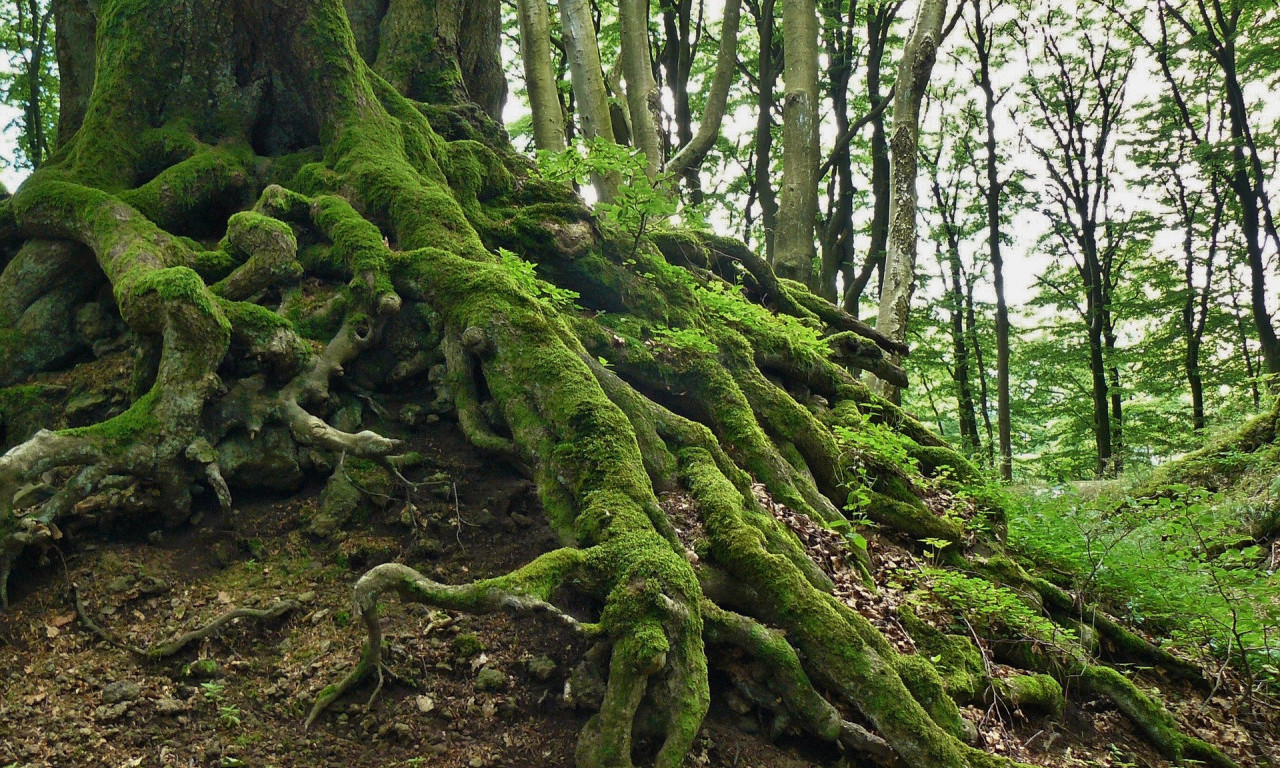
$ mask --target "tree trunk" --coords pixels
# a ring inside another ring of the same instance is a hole
[[[814,271],[816,257],[814,231],[818,208],[819,137],[818,132],[818,24],[815,0],[783,0],[783,24],[786,36],[784,49],[783,148],[783,171],[772,265],[778,275],[813,287],[816,283]]]
[[[890,145],[892,157],[891,199],[889,221],[889,237],[876,327],[878,331],[898,341],[905,341],[911,298],[914,291],[917,244],[917,196],[916,189],[918,158],[919,111],[941,40],[947,5],[946,0],[924,0],[920,6],[911,32],[904,47],[894,99],[893,134]],[[895,402],[899,396],[898,388],[879,379],[876,388],[881,395]]]
[[[1001,203],[1004,183],[999,177],[995,118],[996,98],[991,77],[991,58],[993,29],[983,11],[982,0],[973,0],[974,17],[973,34],[979,68],[977,80],[982,93],[985,129],[985,155],[983,164],[986,182],[982,189],[987,227],[987,246],[996,298],[995,331],[996,335],[997,425],[999,444],[999,472],[1001,479],[1007,482],[1012,480],[1012,458],[1009,369],[1010,365],[1009,333],[1010,326],[1004,281],[1004,265],[1001,247]]]
[[[775,262],[778,204],[773,187],[771,171],[773,114],[775,106],[775,89],[778,72],[777,63],[782,50],[781,42],[775,33],[775,0],[761,0],[756,21],[760,44],[758,68],[759,72],[759,90],[757,98],[757,119],[754,142],[756,159],[753,190],[759,196],[766,257],[770,265]]]
[[[860,310],[860,301],[873,274],[878,274],[877,297],[884,280],[884,263],[887,246],[890,203],[890,180],[891,168],[888,143],[886,136],[884,113],[879,109],[884,97],[881,93],[881,72],[889,34],[900,4],[892,2],[881,2],[867,9],[867,29],[868,49],[866,82],[868,99],[872,114],[871,154],[872,158],[871,183],[873,209],[869,246],[864,264],[846,290],[843,300],[844,310],[856,316]]]
[[[549,13],[546,0],[519,0],[517,4],[519,19],[521,52],[526,85],[532,114],[534,142],[537,150],[560,151],[566,147],[566,135],[556,77],[552,69]]]
[[[651,179],[656,179],[664,161],[659,129],[660,109],[660,98],[654,78],[650,50],[649,21],[649,0],[619,0],[618,9],[621,40],[621,62],[626,84],[626,96],[631,122],[632,144],[645,155],[645,173]]]
[[[568,55],[576,108],[583,137],[588,140],[615,141],[609,99],[605,87],[598,45],[589,0],[562,0],[559,4],[562,23],[562,31]],[[600,200],[610,201],[615,197],[619,180],[614,176],[598,176],[593,182]]]

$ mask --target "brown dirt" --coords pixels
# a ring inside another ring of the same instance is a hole
[[[379,562],[402,561],[441,581],[458,582],[504,573],[557,545],[529,484],[512,471],[476,455],[447,421],[412,437],[429,462],[415,477],[444,471],[456,487],[426,486],[381,508],[373,505],[334,542],[304,532],[320,491],[318,483],[289,498],[240,498],[238,511],[225,517],[208,508],[197,523],[171,532],[121,527],[80,537],[65,554],[23,568],[12,584],[13,607],[0,616],[0,766],[306,766],[454,768],[572,766],[574,742],[589,713],[564,703],[565,681],[587,646],[559,624],[527,617],[452,615],[387,599],[384,610],[389,665],[395,674],[369,706],[370,684],[344,699],[309,732],[301,724],[318,691],[354,666],[363,635],[350,606],[350,586],[360,573]],[[1070,709],[1062,724],[1003,710],[966,709],[991,748],[1045,766],[1163,766],[1115,711],[1089,703]],[[686,765],[743,768],[851,765],[836,750],[795,735],[766,741],[767,721],[756,713],[736,714],[733,699],[718,685],[708,720]],[[76,582],[93,619],[135,645],[152,645],[194,628],[234,606],[264,606],[282,597],[304,597],[303,610],[266,625],[239,623],[163,662],[144,661],[88,632],[76,618],[68,582]],[[507,676],[499,691],[477,690],[477,674],[487,666]],[[592,608],[567,599],[566,608],[581,614]],[[206,680],[202,662],[217,666],[213,677]],[[1212,712],[1196,716],[1224,728]]]

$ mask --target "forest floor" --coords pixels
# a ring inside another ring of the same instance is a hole
[[[556,546],[531,485],[509,470],[475,454],[447,421],[412,437],[440,482],[377,506],[333,540],[308,534],[307,523],[319,503],[319,484],[285,497],[242,498],[229,516],[208,508],[198,522],[169,532],[135,528],[79,536],[75,548],[40,565],[29,561],[12,582],[10,611],[0,614],[0,766],[301,766],[474,768],[573,765],[574,742],[588,715],[592,693],[565,686],[586,646],[557,623],[530,618],[453,615],[389,599],[383,613],[393,678],[369,706],[370,684],[340,702],[308,732],[301,724],[318,690],[342,677],[355,663],[364,634],[350,604],[350,586],[365,569],[382,562],[404,561],[440,581],[459,582],[503,573]],[[1087,701],[1070,704],[1060,721],[1000,708],[966,707],[963,714],[977,725],[987,748],[1044,766],[1165,766],[1113,707]],[[741,768],[836,766],[844,759],[835,749],[795,735],[769,740],[764,724],[713,676],[712,710],[687,765]],[[146,646],[170,639],[235,606],[263,607],[283,597],[297,598],[302,608],[268,624],[241,622],[165,661],[145,661],[87,631],[77,618],[70,583],[75,582],[90,616],[131,644]],[[1204,705],[1190,693],[1166,690],[1172,708],[1205,737],[1240,755],[1249,737],[1232,722],[1230,701],[1218,696]],[[567,601],[570,612],[589,613],[593,607]],[[893,544],[873,541],[889,553]]]

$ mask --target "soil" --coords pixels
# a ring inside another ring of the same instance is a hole
[[[319,481],[288,497],[239,497],[236,511],[220,515],[210,499],[199,520],[178,529],[115,528],[81,536],[40,563],[33,557],[13,576],[10,611],[0,614],[0,766],[302,766],[462,768],[572,766],[575,740],[590,714],[590,692],[566,691],[566,683],[588,646],[559,623],[536,618],[451,614],[386,599],[383,614],[391,677],[375,692],[372,682],[343,700],[307,731],[302,723],[320,688],[339,680],[356,662],[364,633],[350,603],[350,586],[367,568],[382,562],[401,561],[440,581],[461,582],[507,572],[557,545],[530,484],[509,468],[475,454],[448,420],[415,431],[410,440],[428,461],[410,477],[449,476],[367,505],[339,536],[325,540],[306,532],[318,503]],[[1071,706],[1060,722],[1003,708],[965,708],[989,749],[1045,766],[1165,766],[1116,712],[1095,701]],[[767,738],[769,718],[750,710],[713,674],[713,707],[687,765],[742,768],[859,765],[836,749],[796,735]],[[75,583],[92,620],[130,644],[149,647],[197,627],[233,607],[264,607],[282,598],[297,598],[302,608],[267,624],[241,620],[165,661],[146,661],[90,632],[77,617],[70,584]],[[1239,756],[1251,749],[1246,731],[1232,724],[1231,700],[1218,696],[1202,708],[1188,698],[1183,714]],[[594,607],[567,594],[556,602],[586,619]]]

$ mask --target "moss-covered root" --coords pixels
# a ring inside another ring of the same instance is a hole
[[[795,651],[781,634],[748,617],[723,610],[709,602],[704,602],[703,613],[708,644],[738,647],[761,664],[765,674],[767,691],[757,693],[753,684],[746,680],[736,681],[752,701],[763,708],[781,711],[805,731],[824,740],[838,743],[848,749],[867,755],[879,764],[887,766],[903,765],[887,742],[858,725],[844,720],[837,709],[818,692],[807,676]]]
[[[377,607],[377,599],[386,592],[394,591],[404,600],[446,609],[477,613],[486,613],[504,610],[516,613],[543,612],[586,634],[597,634],[600,630],[597,625],[580,623],[548,602],[552,592],[582,567],[586,560],[586,551],[567,548],[544,554],[527,565],[504,576],[463,585],[447,585],[435,582],[409,567],[393,563],[384,564],[367,571],[357,582],[353,591],[353,603],[366,628],[366,641],[358,664],[341,682],[324,688],[313,705],[305,724],[308,728],[326,708],[350,689],[375,672],[381,675],[382,629]]]
[[[782,629],[805,663],[805,669],[819,684],[856,708],[907,765],[947,768],[1011,763],[966,746],[929,712],[944,713],[932,699],[945,698],[935,672],[927,684],[911,688],[900,674],[920,676],[921,668],[903,663],[883,637],[860,614],[843,608],[829,595],[816,590],[788,560],[766,551],[761,533],[743,521],[744,501],[704,450],[690,448],[680,451],[682,476],[709,536],[713,561],[758,594],[758,617]]]
[[[1108,698],[1121,710],[1166,757],[1177,762],[1192,761],[1222,768],[1237,768],[1235,763],[1215,747],[1182,732],[1172,715],[1156,700],[1144,693],[1130,680],[1113,668],[1097,665],[1087,665],[1079,672],[1078,679],[1082,687],[1090,693]]]
[[[993,679],[987,691],[986,700],[990,703],[1001,702],[1024,709],[1034,709],[1056,718],[1062,717],[1065,705],[1065,696],[1062,686],[1053,677],[1043,674],[1027,674]]]

